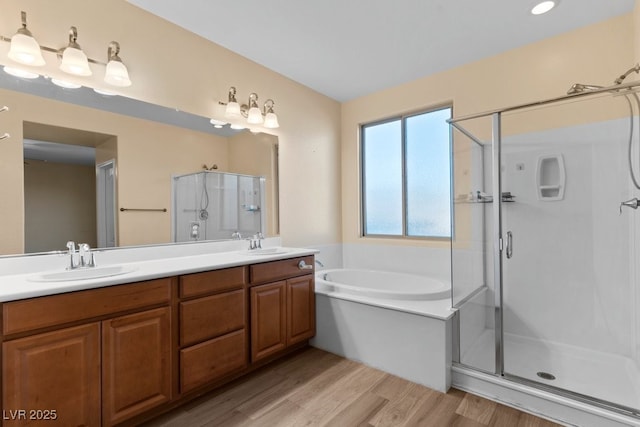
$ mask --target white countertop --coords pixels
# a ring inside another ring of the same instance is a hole
[[[272,254],[254,255],[245,250],[212,253],[195,255],[170,257],[124,263],[99,265],[99,268],[116,265],[133,270],[128,273],[93,279],[58,281],[53,282],[33,281],[34,277],[44,274],[64,271],[64,265],[54,270],[42,271],[34,271],[24,274],[0,275],[0,302],[4,302],[54,294],[90,289],[192,273],[219,269],[316,254],[318,250],[295,248],[282,248],[285,252]]]

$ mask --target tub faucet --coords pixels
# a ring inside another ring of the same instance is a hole
[[[325,267],[323,263],[320,260],[316,259],[315,258],[315,263],[321,267]]]

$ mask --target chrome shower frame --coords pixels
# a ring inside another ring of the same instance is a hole
[[[502,235],[502,198],[494,198],[492,207],[493,215],[493,256],[495,342],[495,370],[492,374],[505,380],[548,392],[577,401],[605,409],[622,415],[640,419],[640,413],[637,408],[633,408],[534,381],[504,372],[503,298],[503,252],[507,250],[505,241]],[[617,84],[607,87],[601,87],[582,85],[585,89],[581,91],[577,91],[561,96],[528,103],[524,103],[454,118],[447,120],[450,125],[477,144],[484,145],[480,140],[462,126],[461,122],[474,119],[490,117],[492,125],[491,149],[492,163],[492,188],[493,194],[502,194],[501,157],[502,142],[501,123],[503,113],[511,112],[553,104],[574,99],[602,94],[612,93],[618,95],[625,95],[634,94],[640,90],[640,80],[627,83]],[[454,361],[454,366],[484,373],[488,372],[486,371]],[[636,70],[635,67],[628,71],[627,75]],[[454,344],[454,348],[459,348],[459,342]]]

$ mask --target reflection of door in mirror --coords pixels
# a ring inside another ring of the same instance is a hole
[[[24,221],[25,253],[30,253],[54,250],[64,250],[66,241],[71,240],[81,243],[87,243],[92,247],[115,246],[115,174],[114,176],[116,141],[112,136],[34,123],[25,122],[23,127],[24,131],[23,149],[24,159],[24,184],[25,216]],[[100,161],[104,168],[105,177],[102,190],[98,190],[96,160]],[[103,220],[105,229],[111,228],[104,233],[105,243],[99,241],[97,223],[99,219]],[[104,190],[110,194],[111,200],[109,204],[99,203],[96,197],[105,197]],[[110,168],[104,160],[107,156],[111,158]],[[101,216],[96,215],[98,206],[101,211]]]
[[[117,246],[116,235],[116,199],[115,176],[115,159],[96,165],[96,199],[97,221],[97,239],[98,247],[113,247]]]

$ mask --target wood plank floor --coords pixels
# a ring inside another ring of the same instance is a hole
[[[427,426],[442,427],[449,426],[472,427],[486,426],[505,427],[550,427],[556,424],[506,406],[454,389],[444,394],[366,366],[314,348],[309,349],[268,366],[147,423],[146,427],[252,426],[337,426],[341,427],[360,426]]]

